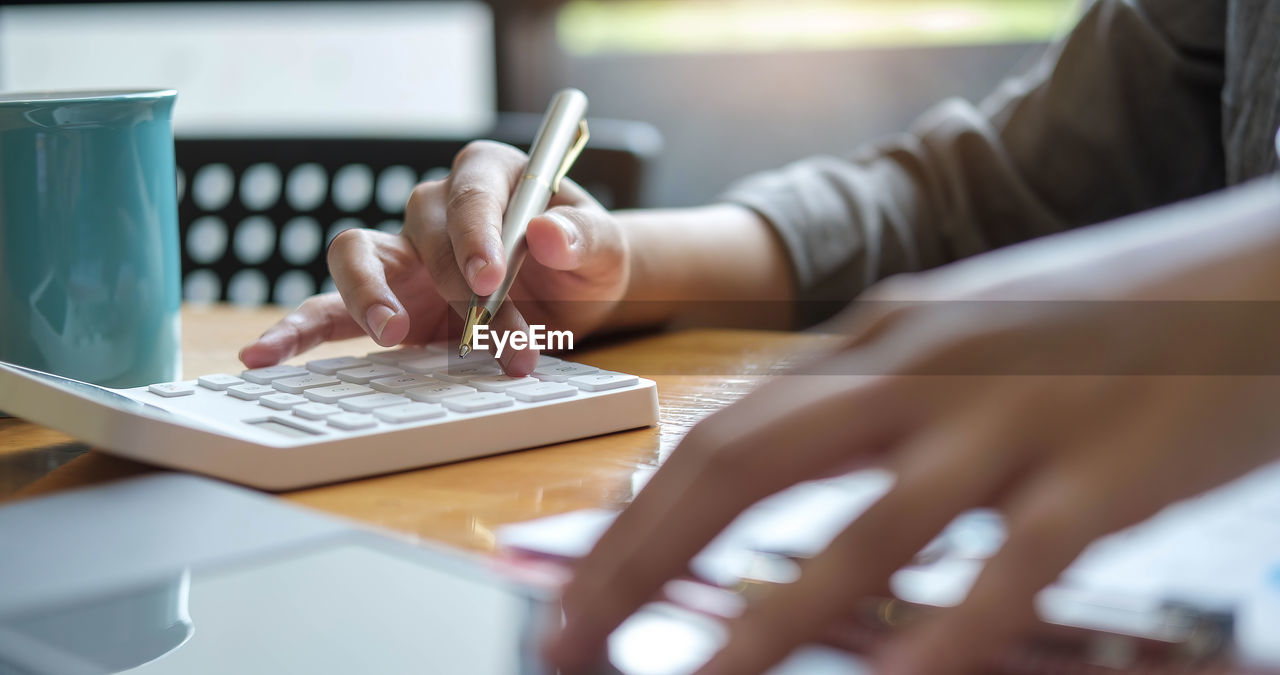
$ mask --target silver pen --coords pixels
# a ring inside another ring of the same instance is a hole
[[[586,121],[587,96],[578,89],[563,89],[554,95],[531,146],[527,167],[510,200],[502,222],[502,242],[506,257],[506,275],[499,287],[485,299],[473,294],[466,316],[458,354],[463,357],[470,353],[475,326],[488,323],[495,315],[508,294],[526,254],[525,235],[528,222],[545,211],[551,198],[558,190],[561,181],[584,147],[589,137]]]

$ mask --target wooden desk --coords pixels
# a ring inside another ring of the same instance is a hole
[[[375,525],[472,550],[492,550],[495,526],[592,506],[614,508],[625,506],[696,420],[740,398],[763,378],[784,370],[803,349],[820,345],[827,337],[756,331],[701,330],[652,335],[576,350],[574,358],[604,368],[646,376],[657,381],[661,410],[659,426],[498,456],[281,494],[285,499]],[[0,502],[157,470],[149,466],[92,451],[66,435],[19,420],[0,420]],[[280,308],[248,310],[219,306],[183,309],[184,372],[189,376],[217,372],[240,372],[236,351],[282,315]],[[370,340],[361,339],[326,345],[306,355],[306,359],[345,354],[361,354],[377,348]]]

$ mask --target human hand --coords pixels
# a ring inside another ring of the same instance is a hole
[[[457,154],[449,177],[417,186],[407,202],[404,227],[400,235],[361,229],[345,230],[332,241],[327,260],[338,292],[313,296],[241,351],[240,358],[250,368],[273,365],[326,341],[369,335],[380,345],[419,344],[448,338],[449,303],[464,307],[472,292],[485,297],[497,288],[507,273],[500,226],[508,201],[527,164],[527,157],[513,147],[481,140],[470,144]],[[597,329],[626,290],[630,273],[629,247],[616,220],[576,184],[566,178],[544,214],[529,221],[526,234],[528,254],[508,298],[490,324],[495,331],[527,331],[529,321],[580,334]],[[507,373],[525,376],[537,363],[537,351],[507,349],[500,360]]]
[[[840,321],[850,335],[845,345],[791,375],[776,379],[696,426],[579,567],[563,595],[565,629],[547,648],[551,660],[569,671],[592,664],[609,632],[671,579],[686,572],[689,560],[745,507],[796,482],[868,464],[884,465],[897,475],[892,489],[803,567],[801,578],[766,595],[730,624],[728,642],[703,673],[759,673],[848,616],[859,598],[874,594],[955,516],[971,507],[992,506],[1004,513],[1009,535],[962,603],[911,629],[875,656],[879,673],[948,673],[980,670],[1001,646],[1016,638],[1034,617],[1033,599],[1095,538],[1144,519],[1171,501],[1198,493],[1276,457],[1280,426],[1273,404],[1280,392],[1280,357],[1275,356],[1280,319],[1272,318],[1280,290],[1280,202],[1271,186],[1239,198],[1214,197],[1181,211],[1181,220],[1164,214],[1033,244],[884,286],[865,307]]]

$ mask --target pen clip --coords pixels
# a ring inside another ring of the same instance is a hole
[[[587,124],[585,120],[581,120],[579,126],[579,134],[573,145],[569,149],[563,162],[557,172],[552,182],[551,189],[552,194],[558,193],[561,181],[567,174],[570,168],[584,149],[589,139],[589,132]]]

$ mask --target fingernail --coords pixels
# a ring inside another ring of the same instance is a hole
[[[388,322],[396,315],[395,311],[388,307],[383,305],[375,304],[367,310],[366,317],[366,321],[369,328],[373,331],[375,339],[380,340],[383,332]]]
[[[484,268],[488,266],[488,262],[483,257],[477,256],[469,260],[466,265],[465,272],[468,283],[474,288],[479,274]]]
[[[561,230],[564,235],[566,243],[569,248],[575,247],[579,241],[579,233],[577,227],[558,214],[547,214],[549,219]]]

